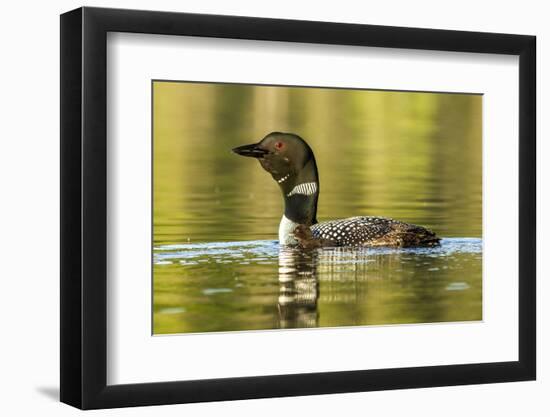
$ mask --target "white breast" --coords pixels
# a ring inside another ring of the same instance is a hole
[[[293,222],[287,218],[283,215],[280,223],[279,230],[279,244],[284,245],[293,245],[297,244],[297,242],[293,235],[294,230],[298,225],[298,223]]]

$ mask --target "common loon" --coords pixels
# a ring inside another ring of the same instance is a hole
[[[236,147],[232,151],[243,156],[257,158],[264,170],[270,173],[279,186],[283,194],[285,206],[279,229],[279,243],[283,245],[295,245],[307,248],[326,246],[393,246],[397,247],[418,246],[437,246],[440,240],[435,233],[423,227],[387,218],[360,216],[318,223],[316,218],[318,197],[320,192],[319,178],[315,158],[311,147],[298,135],[290,133],[272,132],[257,143]]]

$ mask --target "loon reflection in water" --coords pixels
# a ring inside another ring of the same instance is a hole
[[[280,286],[278,301],[279,323],[279,328],[291,328],[318,327],[318,322],[319,316],[317,307],[317,303],[319,296],[319,281],[316,272],[319,253],[316,251],[304,251],[289,247],[282,246],[280,250],[278,259],[279,261],[278,278]]]
[[[361,216],[318,223],[316,216],[320,185],[316,162],[312,149],[300,136],[291,133],[271,132],[258,143],[236,147],[232,151],[240,155],[258,159],[263,169],[270,173],[279,186],[283,195],[285,206],[279,229],[279,244],[299,246],[306,248],[328,246],[389,246],[400,247],[423,246],[438,246],[440,240],[434,232],[423,227],[391,219],[379,217]],[[311,234],[306,230],[295,230],[301,225],[310,228]]]

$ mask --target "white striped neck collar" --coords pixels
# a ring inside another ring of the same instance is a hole
[[[304,195],[308,196],[317,193],[318,189],[317,183],[315,182],[307,182],[305,183],[299,184],[294,187],[290,192],[285,195],[288,197],[290,197],[294,195]]]

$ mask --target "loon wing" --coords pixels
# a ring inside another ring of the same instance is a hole
[[[357,216],[359,217],[354,217],[318,223],[310,227],[314,238],[330,239],[338,246],[392,246],[396,247],[419,246],[435,246],[439,244],[439,239],[435,233],[423,227],[386,218],[378,217]]]

